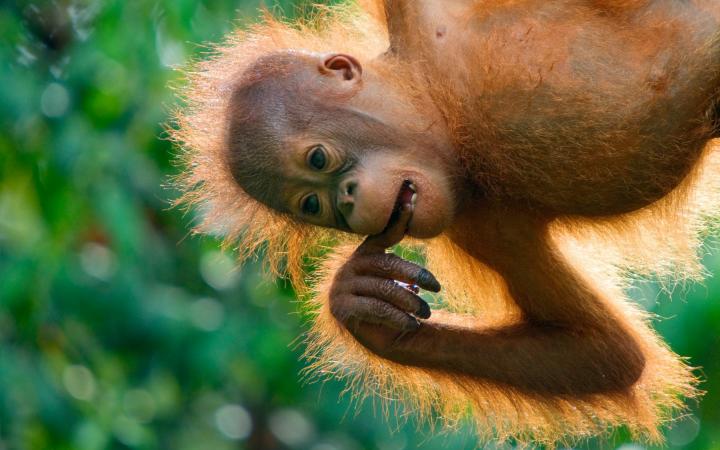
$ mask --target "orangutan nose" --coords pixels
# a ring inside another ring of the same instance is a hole
[[[347,219],[352,212],[355,201],[355,196],[357,192],[357,181],[351,179],[347,179],[340,183],[338,199],[338,207],[343,216]]]

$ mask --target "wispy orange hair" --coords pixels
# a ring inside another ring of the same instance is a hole
[[[261,24],[236,31],[187,71],[187,83],[182,89],[184,106],[178,109],[169,135],[180,146],[182,170],[176,181],[184,193],[178,204],[199,209],[202,218],[195,231],[223,235],[225,245],[237,249],[241,261],[264,248],[269,268],[275,274],[287,274],[301,293],[311,288],[315,295],[303,295],[315,316],[307,336],[308,373],[318,377],[333,376],[346,379],[351,390],[359,395],[377,394],[386,407],[398,399],[419,415],[451,427],[469,418],[481,439],[513,439],[522,444],[532,441],[552,445],[610,432],[616,426],[627,425],[636,438],[657,441],[662,438],[658,428],[683,407],[682,398],[697,396],[696,380],[688,366],[671,352],[648,325],[649,318],[623,295],[630,276],[654,275],[666,281],[700,278],[703,272],[698,256],[704,233],[713,222],[720,199],[720,142],[713,142],[705,149],[702,160],[679,188],[652,206],[630,214],[605,219],[568,217],[554,221],[551,234],[571,261],[614,300],[613,307],[627,320],[647,358],[645,373],[629,394],[595,395],[580,399],[535,397],[487,382],[398,364],[380,358],[364,349],[338,324],[329,312],[326,294],[334,273],[359,241],[358,237],[306,225],[270,210],[252,199],[234,181],[223,157],[230,89],[244,70],[261,56],[278,50],[299,49],[322,52],[347,52],[367,62],[387,49],[388,38],[378,3],[369,1],[369,14],[352,4],[318,9],[312,18],[290,23],[266,14]],[[427,241],[409,243],[424,252],[429,267],[445,285],[442,301],[447,310],[464,314],[474,324],[496,325],[517,320],[517,310],[500,276],[462,251],[444,236]],[[304,268],[319,262],[324,267],[309,277]],[[436,312],[435,320],[444,318],[442,312]]]

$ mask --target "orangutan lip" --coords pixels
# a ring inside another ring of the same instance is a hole
[[[396,202],[394,209],[398,211],[403,204],[410,204],[414,206],[417,198],[417,194],[415,184],[410,180],[404,180],[397,197]]]

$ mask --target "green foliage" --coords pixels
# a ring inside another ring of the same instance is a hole
[[[338,400],[343,384],[303,385],[300,380],[302,342],[295,341],[304,328],[293,294],[285,284],[263,280],[255,263],[234,271],[231,255],[219,252],[217,241],[188,235],[192,217],[168,206],[177,193],[163,186],[175,169],[171,164],[173,149],[163,137],[162,125],[176,100],[166,84],[180,77],[170,68],[202,53],[202,42],[219,40],[238,21],[247,22],[256,16],[257,2],[168,0],[106,1],[61,0],[50,2],[19,1],[0,4],[0,251],[0,449],[73,449],[138,448],[207,449],[242,448],[266,450],[288,448],[317,450],[475,448],[468,429],[442,438],[404,425],[394,431],[370,405],[357,407],[346,398]],[[650,284],[639,287],[636,294],[664,319],[657,326],[678,353],[690,356],[692,363],[703,367],[708,394],[690,418],[668,432],[669,443],[678,448],[720,449],[720,320],[720,283],[713,279],[704,287],[692,287],[684,298],[670,302]],[[717,256],[707,260],[710,271],[718,267]],[[292,2],[280,2],[290,11]]]

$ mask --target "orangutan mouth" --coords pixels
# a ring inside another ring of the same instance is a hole
[[[409,204],[414,208],[417,198],[417,192],[416,188],[414,184],[411,180],[404,180],[397,196],[396,203],[394,208],[394,212],[399,211],[402,205]]]
[[[389,228],[399,219],[402,206],[405,205],[410,204],[413,209],[416,203],[417,197],[416,187],[412,181],[405,179],[403,182],[398,193],[394,207],[385,229]]]

